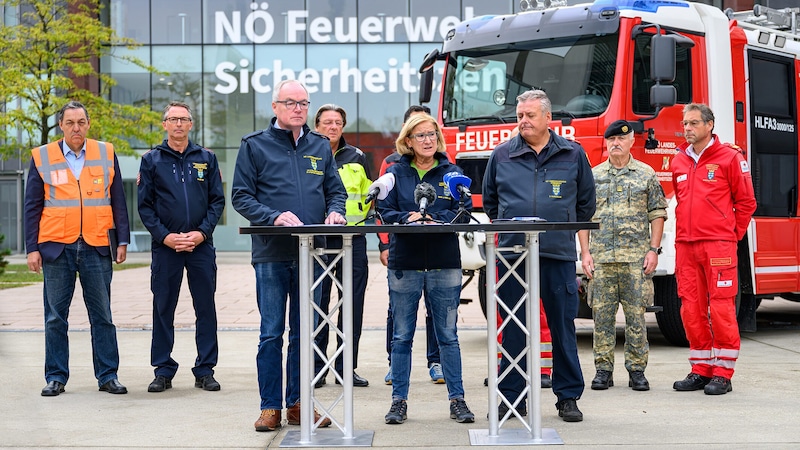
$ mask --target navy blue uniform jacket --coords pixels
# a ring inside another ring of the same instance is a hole
[[[43,262],[54,262],[63,251],[65,243],[49,242],[38,243],[39,225],[44,205],[44,183],[36,167],[35,162],[32,157],[26,185],[25,206],[26,253],[30,253],[36,251],[40,252]],[[114,157],[114,166],[115,174],[110,188],[110,192],[112,213],[119,243],[130,243],[130,229],[121,173],[115,152]],[[101,256],[111,256],[108,246],[94,247]],[[59,144],[63,151],[64,144],[62,139]]]
[[[443,178],[446,173],[451,172],[462,173],[461,169],[450,162],[445,153],[435,153],[439,165],[429,170],[420,181],[417,170],[411,166],[412,156],[404,154],[396,164],[389,167],[386,172],[395,174],[395,185],[386,198],[378,203],[378,208],[385,223],[405,223],[410,211],[419,211],[419,205],[415,202],[414,193],[416,186],[422,182],[427,182],[435,187],[437,195],[436,200],[428,207],[427,212],[434,220],[449,223],[454,219],[458,211],[458,202],[451,195]],[[392,270],[461,269],[460,253],[457,233],[449,233],[438,233],[410,234],[398,233],[390,235],[388,268]],[[469,198],[465,205],[469,211],[473,207]]]
[[[484,210],[491,220],[536,216],[551,222],[589,222],[594,215],[596,206],[594,178],[585,152],[579,144],[565,139],[550,130],[550,140],[538,156],[519,135],[497,146],[489,158],[483,181],[482,189]],[[559,260],[572,261],[578,260],[575,242],[575,231],[548,231],[540,235],[540,256]],[[524,245],[524,234],[504,233],[499,235],[499,247],[507,247],[515,245]]]
[[[326,216],[335,211],[344,216],[347,194],[338,172],[328,138],[310,130],[307,125],[303,125],[303,134],[296,145],[291,131],[274,128],[274,117],[269,128],[255,132],[243,137],[236,162],[232,190],[232,206],[255,227],[273,225],[276,218],[285,211],[291,211],[305,224],[323,224]],[[289,261],[298,259],[298,242],[297,237],[252,235],[252,263]]]
[[[182,154],[170,148],[166,140],[142,156],[138,180],[138,209],[141,220],[150,233],[154,247],[161,245],[168,234],[195,231],[202,231],[209,243],[213,242],[212,235],[224,209],[225,201],[218,161],[214,153],[190,141]]]

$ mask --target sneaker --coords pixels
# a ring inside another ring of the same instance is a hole
[[[404,400],[393,400],[389,412],[385,416],[385,420],[386,424],[402,424],[407,418],[407,402]]]
[[[597,370],[596,374],[594,378],[591,383],[591,390],[605,390],[609,388],[614,386],[613,380],[613,376],[612,372],[604,370]]]
[[[171,379],[164,376],[159,375],[148,385],[148,392],[162,392],[168,389],[172,388]]]
[[[450,418],[455,420],[459,423],[470,423],[474,422],[475,417],[468,407],[464,399],[462,398],[458,398],[450,401]]]
[[[434,363],[429,367],[429,372],[431,379],[434,384],[444,384],[445,382],[441,364],[439,363]]]
[[[732,391],[731,379],[720,376],[715,376],[708,382],[704,388],[704,393],[708,395],[722,395]]]
[[[221,388],[220,384],[214,379],[213,374],[208,374],[198,378],[196,378],[195,385],[196,388],[201,388],[207,391],[219,391]]]
[[[541,374],[541,385],[540,385],[542,389],[548,389],[552,388],[552,380],[550,375],[546,374]]]
[[[689,373],[685,379],[674,382],[673,389],[679,391],[693,391],[703,389],[711,380],[711,378],[701,376],[695,373]]]
[[[583,415],[581,411],[577,407],[576,399],[566,399],[557,403],[556,405],[558,409],[558,415],[566,422],[579,422],[583,420]]]
[[[642,371],[631,371],[629,374],[629,382],[628,386],[637,391],[648,391],[650,388],[649,383]]]
[[[388,370],[387,374],[384,379],[385,384],[388,385],[392,385],[392,372],[391,365]]]

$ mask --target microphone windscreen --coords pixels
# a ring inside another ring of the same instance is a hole
[[[461,197],[461,193],[457,186],[462,185],[469,190],[472,180],[468,177],[458,172],[450,172],[444,175],[443,180],[447,185],[451,195],[456,201],[460,201]]]
[[[415,187],[414,197],[415,203],[419,204],[420,200],[424,198],[427,199],[428,205],[429,207],[435,201],[436,197],[436,191],[434,187],[430,184],[426,182],[423,182]]]

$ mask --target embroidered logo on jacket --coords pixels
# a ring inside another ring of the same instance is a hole
[[[317,163],[323,158],[309,155],[304,155],[304,159],[305,158],[309,160],[311,165],[311,169],[307,169],[305,173],[316,175],[323,175],[322,171],[318,170],[318,165]]]
[[[562,198],[561,191],[561,185],[567,182],[564,180],[547,180],[547,182],[551,184],[552,188],[552,194],[548,197],[553,198]]]

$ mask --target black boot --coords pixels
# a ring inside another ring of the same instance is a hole
[[[650,388],[649,383],[642,371],[631,371],[629,374],[629,387],[636,391],[648,391]]]
[[[591,384],[591,390],[605,390],[610,387],[614,386],[613,380],[613,376],[612,372],[604,370],[598,370]]]

